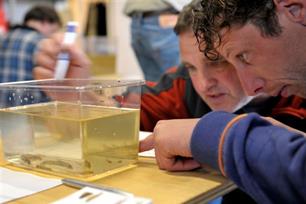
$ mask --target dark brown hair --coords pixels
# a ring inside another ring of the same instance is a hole
[[[216,50],[221,41],[220,30],[224,28],[230,29],[233,25],[238,26],[243,26],[249,22],[258,28],[263,36],[268,37],[272,37],[279,36],[281,32],[281,28],[278,21],[273,0],[202,0],[200,7],[193,9],[194,15],[193,29],[200,45],[201,50],[205,55],[208,58],[212,60],[217,60],[219,56]]]
[[[60,18],[54,8],[49,6],[44,5],[40,5],[32,8],[27,12],[24,18],[24,22],[22,23],[26,24],[29,20],[34,20],[44,22],[52,23],[57,24],[60,26],[62,25]]]
[[[201,1],[199,0],[193,0],[192,2],[185,6],[184,7],[180,13],[176,24],[174,28],[175,33],[178,35],[184,32],[191,31],[192,31],[193,25],[194,16],[193,15],[193,10],[199,7]]]

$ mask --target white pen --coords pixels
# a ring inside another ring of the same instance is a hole
[[[70,61],[69,60],[69,54],[67,53],[62,52],[58,55],[57,59],[54,78],[57,79],[64,79],[66,75]],[[70,21],[72,22],[68,22],[66,26],[66,31],[64,35],[63,44],[68,45],[70,45],[74,43],[77,36],[77,31],[78,23],[76,22]]]

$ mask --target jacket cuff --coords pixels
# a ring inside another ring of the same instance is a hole
[[[202,117],[194,129],[192,135],[190,145],[191,152],[195,160],[201,164],[209,165],[211,167],[219,171],[218,160],[218,148],[221,135],[228,122],[232,120],[236,115],[229,113],[221,111],[214,111],[216,112],[211,112]]]

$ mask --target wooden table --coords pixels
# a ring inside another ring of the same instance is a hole
[[[142,197],[151,198],[154,203],[192,203],[207,202],[236,188],[234,184],[219,174],[215,172],[203,170],[180,172],[170,172],[159,170],[153,158],[148,158],[140,157],[136,167],[112,174],[95,181],[94,183],[110,186],[121,189]],[[64,197],[76,191],[77,189],[63,185],[23,198],[10,202],[13,203],[18,203],[22,204],[27,203],[49,203]]]

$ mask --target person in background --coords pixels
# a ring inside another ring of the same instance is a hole
[[[44,38],[49,36],[60,29],[61,25],[61,21],[57,13],[52,7],[46,6],[40,5],[42,6],[36,6],[30,9],[26,14],[22,23],[24,24],[13,27],[5,37],[1,39],[0,44],[0,83],[4,82],[8,82],[28,80],[32,80],[33,78],[32,71],[34,67],[35,63],[34,58],[34,54],[38,47],[39,42]]]
[[[7,82],[11,82],[29,80],[33,80],[33,74],[32,72],[35,65],[35,52],[37,51],[39,42],[44,38],[49,36],[59,30],[61,26],[61,21],[57,13],[52,7],[42,5],[40,6],[36,6],[30,9],[26,14],[22,23],[24,24],[13,27],[6,36],[0,40],[0,83]],[[37,92],[25,91],[18,94],[20,98],[27,98],[30,100],[9,100],[15,97],[16,93],[12,91],[0,90],[0,107],[9,107],[19,105],[24,105],[34,103],[35,101],[39,101],[46,98],[43,92]]]
[[[155,127],[153,135],[149,139],[142,142],[141,146],[145,147],[149,144],[155,148],[157,162],[161,169],[176,171],[193,169],[202,165],[208,165],[219,171],[225,176],[232,180],[259,203],[306,203],[306,144],[305,125],[306,111],[305,107],[306,89],[305,81],[306,77],[306,50],[304,45],[306,41],[306,0],[300,0],[223,0],[219,1],[209,0],[202,0],[200,9],[196,9],[194,29],[196,34],[200,41],[200,46],[207,57],[216,62],[220,58],[228,60],[236,69],[242,85],[248,94],[253,95],[264,92],[273,95],[280,95],[291,98],[293,106],[286,109],[300,119],[302,133],[268,118],[264,118],[254,113],[239,115],[218,111],[209,113],[198,120],[188,120],[164,121]],[[292,97],[293,93],[304,98]],[[295,127],[295,123],[291,123],[290,127]]]
[[[182,10],[183,6],[190,2],[192,0],[127,0],[124,10],[125,14],[131,17],[130,34],[131,32],[131,44],[139,64],[144,75],[145,80],[150,81],[157,82],[164,72],[171,67],[179,65],[180,61],[179,47],[178,38],[174,32],[173,28],[177,21],[178,13]]]

